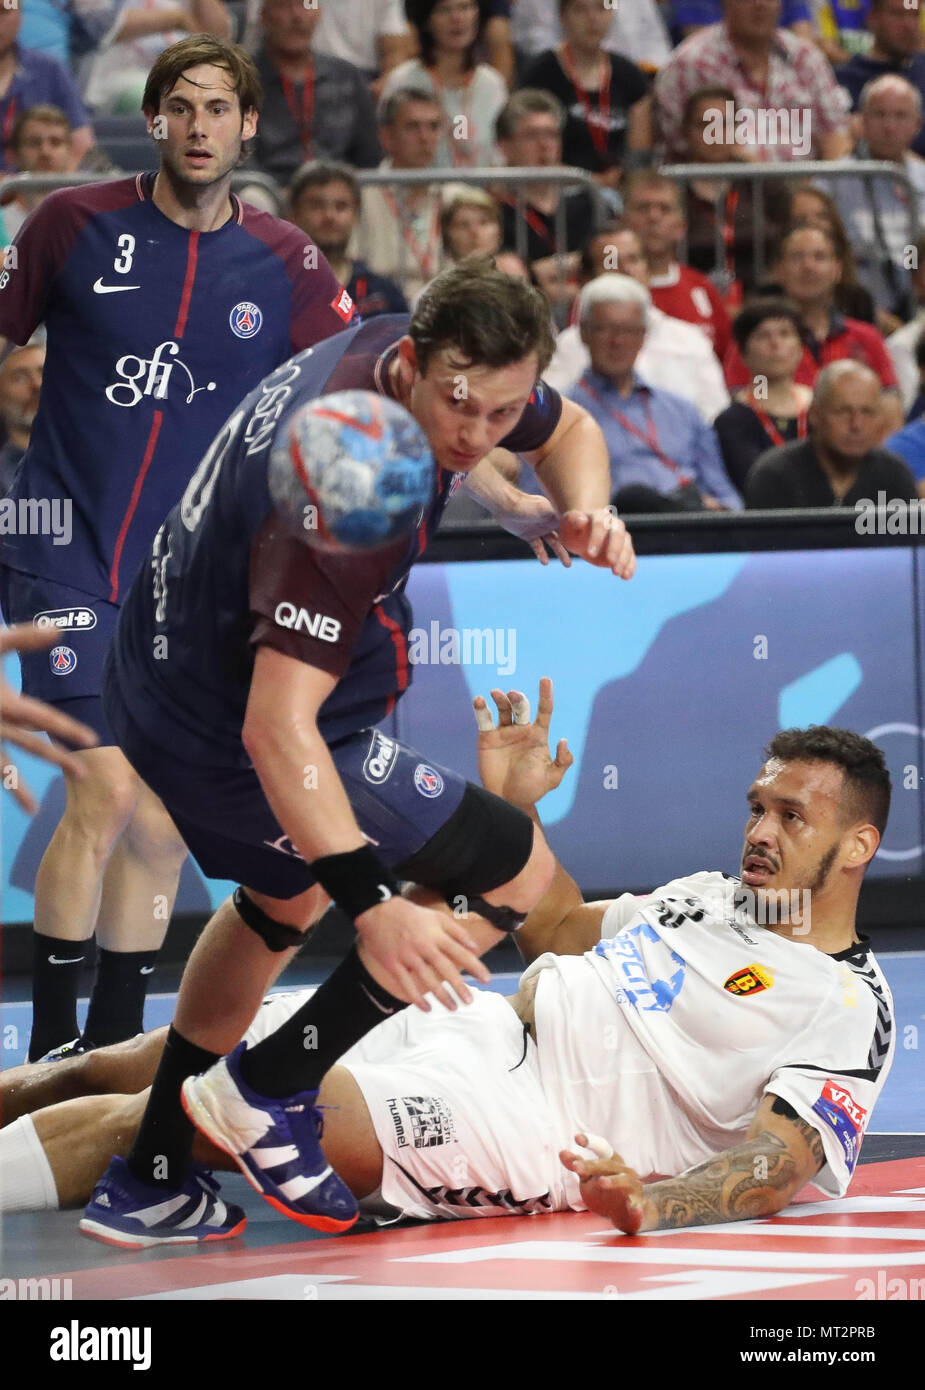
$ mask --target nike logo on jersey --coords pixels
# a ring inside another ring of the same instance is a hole
[[[154,972],[155,966],[145,967],[140,968],[140,975],[148,975]]]
[[[84,957],[72,958],[57,958],[53,955],[48,958],[48,962],[52,964],[65,964],[78,963],[84,959]]]
[[[140,285],[105,285],[100,276],[93,286],[93,291],[98,294],[108,294],[140,289]]]

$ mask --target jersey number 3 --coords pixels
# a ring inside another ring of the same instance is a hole
[[[114,260],[113,267],[117,273],[126,274],[131,270],[136,242],[135,236],[126,233],[119,236],[117,246],[120,253]]]

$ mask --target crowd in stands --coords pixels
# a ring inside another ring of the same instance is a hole
[[[101,176],[130,166],[115,155],[120,142],[146,136],[141,92],[156,54],[184,33],[206,32],[241,43],[254,55],[264,90],[258,128],[240,178],[241,194],[290,219],[317,242],[364,317],[408,311],[432,276],[469,255],[492,255],[500,269],[533,282],[547,298],[559,341],[546,379],[596,417],[611,449],[613,498],[622,512],[844,505],[886,486],[893,496],[925,496],[925,245],[917,230],[925,215],[925,0],[445,0],[32,0],[0,12],[0,236],[7,245],[47,190],[8,183],[18,174]],[[8,357],[0,372],[0,409],[7,441],[0,453],[0,488],[24,445],[43,348],[35,342]],[[893,166],[872,177],[861,160]],[[832,166],[801,173],[807,159]]]

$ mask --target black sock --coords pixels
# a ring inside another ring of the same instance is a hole
[[[83,972],[79,963],[87,957],[91,949],[89,941],[64,940],[33,932],[33,1019],[28,1060],[33,1063],[50,1050],[72,1041],[80,1034],[76,1011],[78,989]]]
[[[204,1071],[218,1060],[219,1056],[188,1041],[171,1026],[169,1030],[148,1103],[127,1161],[131,1170],[140,1181],[170,1188],[182,1187],[190,1168],[195,1129],[183,1111],[180,1096],[181,1083],[188,1077]]]
[[[111,1045],[132,1037],[143,1030],[143,1014],[148,982],[158,954],[157,950],[122,952],[99,948],[97,973],[91,997],[83,1038],[97,1047]]]
[[[258,1093],[269,1098],[280,1098],[318,1088],[324,1075],[350,1047],[387,1017],[408,1006],[405,1002],[391,995],[378,984],[364,967],[355,946],[309,1001],[278,1029],[254,1047],[245,1051],[241,1063],[241,1073],[245,1081]]]

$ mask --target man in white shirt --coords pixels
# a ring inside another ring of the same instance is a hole
[[[321,18],[314,39],[313,49],[349,62],[363,71],[371,79],[379,75],[383,77],[413,52],[415,44],[405,18],[402,0],[379,0],[372,6],[368,0],[335,0],[321,5]]]
[[[809,1181],[831,1196],[848,1188],[871,1110],[889,1071],[894,1044],[890,990],[854,922],[861,881],[886,824],[891,786],[881,751],[855,733],[815,726],[776,734],[750,790],[739,878],[705,872],[674,880],[645,897],[584,904],[574,880],[559,865],[551,887],[515,936],[529,968],[511,1000],[482,990],[468,1009],[405,1010],[382,1023],[328,1073],[322,1088],[325,1153],[371,1215],[436,1219],[593,1209],[626,1234],[775,1214]],[[79,1204],[114,1149],[124,1152],[145,1102],[140,1092],[153,1075],[165,1030],[49,1067],[12,1068],[0,1076],[7,1128],[0,1132],[0,1190],[7,1211]],[[559,783],[573,760],[563,739],[551,758],[547,745],[553,706],[551,681],[543,679],[535,723],[523,694],[494,692],[499,724],[478,696],[479,772],[486,786],[535,815],[535,802]],[[305,996],[302,992],[266,1000],[247,1037],[252,1042],[291,1015]],[[567,1148],[574,1137],[579,1146],[618,1152],[589,1159]],[[227,1168],[230,1158],[202,1148],[201,1160]],[[215,1094],[206,1098],[205,1123],[218,1122]]]
[[[708,424],[728,406],[730,399],[721,366],[704,333],[694,325],[666,314],[650,304],[645,339],[636,364],[640,375],[653,386],[673,391],[696,406]],[[603,274],[618,272],[648,287],[649,272],[638,234],[627,228],[616,231],[599,233],[590,240],[582,254],[581,270],[585,284]],[[579,324],[574,323],[558,334],[555,354],[543,378],[563,394],[569,392],[590,364],[589,350],[582,339]]]

